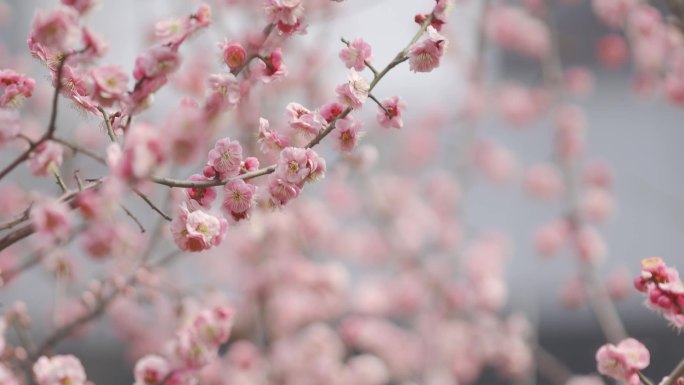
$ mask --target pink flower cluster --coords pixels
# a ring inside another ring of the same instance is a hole
[[[641,261],[641,274],[635,280],[635,288],[641,292],[646,294],[646,302],[649,307],[655,310],[662,312],[664,317],[673,325],[679,328],[684,328],[684,285],[680,279],[679,274],[677,270],[666,265],[661,258],[655,257],[650,257]]]
[[[196,384],[198,371],[218,358],[218,348],[229,340],[233,323],[234,311],[226,307],[217,306],[212,308],[203,310],[192,319],[188,325],[177,331],[174,339],[168,342],[165,356],[153,355],[144,356],[136,363],[134,371],[135,381],[134,385],[159,385],[163,384],[184,385]]]
[[[25,98],[31,97],[35,84],[35,80],[10,69],[0,70],[0,91],[3,95],[0,95],[0,108],[10,108],[17,107],[21,102]]]
[[[419,72],[430,72],[435,68],[439,67],[441,59],[445,52],[448,46],[448,42],[445,37],[440,34],[433,26],[427,26],[427,38],[420,42],[413,44],[410,48],[408,54],[410,71]]]
[[[324,159],[319,156],[314,150],[294,147],[288,147],[281,151],[279,159],[276,165],[275,171],[269,178],[268,187],[272,202],[276,205],[281,206],[287,204],[290,200],[297,197],[301,191],[305,182],[310,182],[315,181],[324,177],[326,169],[326,164]]]
[[[363,71],[365,67],[365,62],[370,62],[372,59],[372,50],[369,44],[362,39],[355,39],[346,47],[339,51],[339,56],[347,68],[352,68],[358,71]]]
[[[631,385],[639,385],[640,381],[638,371],[647,367],[650,362],[650,354],[647,348],[634,338],[629,338],[622,341],[617,345],[609,344],[603,345],[596,353],[597,368],[598,372],[618,380],[623,381]]]

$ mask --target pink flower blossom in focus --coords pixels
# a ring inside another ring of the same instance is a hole
[[[343,152],[351,152],[356,146],[360,137],[362,136],[362,132],[360,132],[361,126],[361,122],[357,119],[351,116],[336,121],[336,144],[338,149]]]
[[[617,346],[612,344],[606,344],[599,348],[596,354],[597,368],[598,372],[602,374],[627,383],[630,385],[638,385],[640,381],[637,371],[647,368],[650,362],[650,354],[647,348],[640,342],[633,338],[629,338],[620,342]]]
[[[435,68],[439,67],[441,58],[445,52],[448,45],[447,39],[431,26],[427,27],[427,38],[420,42],[413,44],[408,51],[409,65],[410,70],[417,72],[430,72]]]
[[[246,218],[254,203],[254,198],[256,190],[256,186],[252,184],[247,183],[242,179],[234,179],[225,185],[223,190],[224,196],[223,204],[222,206],[225,212],[229,213],[236,221]]]
[[[382,103],[383,108],[378,107],[377,120],[382,127],[389,128],[391,127],[399,129],[403,127],[402,115],[406,108],[406,103],[397,96],[386,99]]]
[[[211,166],[218,172],[221,179],[238,175],[240,170],[240,166],[242,161],[242,148],[239,142],[226,137],[218,140],[213,149],[209,151],[207,165]]]
[[[259,132],[257,137],[257,141],[260,147],[261,153],[267,154],[280,151],[289,145],[289,140],[283,135],[275,131],[270,129],[269,121],[263,118],[259,118]]]
[[[246,60],[246,52],[243,46],[238,42],[230,41],[226,40],[226,41],[218,45],[222,52],[224,62],[232,72],[240,68],[245,64]]]
[[[353,68],[348,75],[348,83],[340,85],[335,90],[339,100],[342,104],[355,109],[359,108],[364,104],[367,99],[370,87],[369,83],[363,78]]]
[[[196,252],[206,250],[219,245],[225,234],[227,227],[227,221],[223,218],[218,218],[201,210],[189,211],[185,202],[182,202],[179,212],[173,220],[170,226],[174,241],[181,250]]]
[[[355,39],[346,47],[340,50],[339,55],[340,58],[344,63],[347,68],[352,68],[358,71],[363,71],[365,67],[365,62],[370,62],[372,59],[372,54],[370,45],[362,39]]]
[[[210,187],[197,187],[195,188],[191,188],[186,190],[189,199],[195,201],[202,207],[206,208],[210,208],[212,203],[216,200],[217,194],[214,188]],[[192,174],[188,180],[193,181],[206,181],[211,180],[203,175],[197,174]]]

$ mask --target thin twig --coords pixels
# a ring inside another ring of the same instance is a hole
[[[120,204],[121,209],[137,224],[141,233],[145,233],[146,231],[144,227],[137,217],[127,208],[122,204]]]
[[[391,118],[393,116],[379,100],[373,95],[369,93],[369,98],[373,100],[385,113],[387,116]]]
[[[168,221],[172,221],[172,218],[155,205],[147,196],[138,190],[134,188],[133,191],[141,198],[155,211],[160,215],[166,220]]]

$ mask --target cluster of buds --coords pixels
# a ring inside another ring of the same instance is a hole
[[[641,261],[641,273],[635,280],[635,286],[637,290],[646,294],[647,304],[650,308],[663,312],[663,316],[675,326],[679,328],[684,327],[684,315],[682,310],[684,309],[684,285],[680,279],[677,270],[667,266],[659,257],[650,257]]]

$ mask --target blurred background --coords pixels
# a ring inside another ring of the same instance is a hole
[[[578,102],[587,110],[587,159],[602,159],[614,169],[617,214],[600,228],[608,246],[609,256],[599,269],[603,275],[623,265],[634,278],[638,273],[640,259],[654,255],[663,257],[669,264],[683,269],[684,232],[684,176],[679,165],[684,164],[682,110],[659,97],[644,97],[633,93],[633,75],[628,65],[612,71],[599,66],[596,56],[596,42],[607,30],[596,19],[587,0],[560,4],[551,12],[557,23],[564,64],[585,66],[595,72],[594,93]],[[575,260],[564,255],[546,261],[538,256],[532,244],[532,233],[541,224],[559,215],[559,205],[534,202],[524,195],[519,177],[503,187],[474,176],[462,195],[464,221],[471,229],[497,229],[509,235],[513,249],[507,264],[510,295],[507,310],[523,312],[538,325],[538,342],[579,374],[595,371],[595,351],[605,341],[588,306],[568,310],[559,300],[562,287],[575,269]],[[375,92],[384,96],[400,95],[409,105],[401,134],[369,128],[363,143],[377,144],[381,164],[391,165],[405,133],[423,129],[422,115],[428,110],[436,116],[456,116],[467,96],[468,64],[475,54],[481,5],[476,0],[458,1],[443,33],[450,38],[448,57],[441,67],[428,74],[413,74],[405,65],[390,73]],[[309,21],[308,34],[293,38],[317,53],[319,60],[309,70],[319,72],[330,98],[335,85],[345,80],[346,71],[337,58],[341,37],[352,39],[362,36],[373,48],[375,63],[387,63],[415,32],[414,15],[432,7],[432,0],[345,0],[337,13]],[[87,23],[112,45],[103,62],[117,64],[131,70],[136,56],[149,44],[142,37],[150,33],[150,26],[160,18],[185,14],[196,6],[197,2],[164,0],[102,0],[100,6],[87,17]],[[684,355],[684,337],[642,304],[642,296],[634,290],[616,305],[630,334],[644,342],[652,352],[652,365],[645,371],[656,379],[668,372]],[[56,0],[5,0],[1,10],[4,26],[1,30],[3,65],[19,63],[41,83],[37,98],[50,99],[45,70],[29,57],[26,46],[31,18],[37,8],[53,8]],[[78,354],[87,368],[89,378],[96,384],[117,384],[131,382],[130,371],[121,353],[121,342],[113,337],[105,321],[86,338],[63,343],[58,350]],[[551,158],[552,130],[546,117],[523,129],[512,128],[492,113],[476,124],[477,133],[503,144],[513,152],[521,169],[526,165]],[[484,77],[490,85],[513,80],[531,83],[540,79],[540,67],[488,44],[484,52]],[[233,36],[254,21],[223,12],[215,14],[217,27],[195,39],[183,65],[192,65],[192,55],[204,55],[218,64],[220,59],[214,43]],[[52,286],[35,271],[0,291],[0,303],[9,304],[20,298],[28,304],[32,314],[39,316],[38,308],[50,306]],[[459,149],[457,141],[471,123],[442,118],[443,131],[442,152]],[[165,90],[157,96],[156,107],[144,113],[146,119],[158,119],[166,113],[165,102],[178,99],[173,91]],[[83,124],[79,114],[64,106],[59,127],[75,130]],[[139,201],[130,203],[146,225],[155,219]],[[440,159],[445,169],[456,172],[458,154]],[[275,95],[263,105],[283,107],[290,95]],[[374,121],[375,108],[368,108],[360,114],[365,121]],[[30,190],[42,183],[27,178],[18,182]],[[424,170],[407,168],[399,173],[420,175]],[[38,127],[47,121],[47,116],[35,116]],[[489,383],[494,380],[486,375],[479,383]]]

